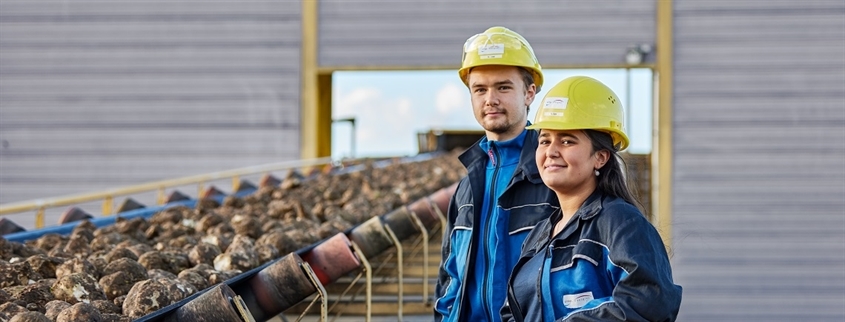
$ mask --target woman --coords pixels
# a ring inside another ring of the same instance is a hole
[[[561,206],[547,219],[538,223],[526,239],[519,259],[508,281],[508,299],[501,311],[503,321],[675,321],[681,301],[681,287],[674,284],[667,254],[659,234],[638,209],[626,184],[618,151],[627,148],[628,139],[622,127],[623,110],[618,98],[608,87],[593,78],[577,76],[565,79],[552,88],[543,100],[533,125],[527,128],[539,130],[539,143],[535,156],[542,180],[556,194]]]

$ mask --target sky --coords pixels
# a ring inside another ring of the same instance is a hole
[[[457,130],[483,130],[473,117],[469,92],[458,76],[456,70],[436,70],[432,71],[338,71],[333,74],[333,120],[355,118],[354,138],[351,122],[335,121],[332,128],[332,158],[352,158],[414,155],[418,153],[417,133],[427,132],[432,129]],[[652,74],[650,69],[631,69],[630,74],[631,95],[628,95],[628,74],[626,69],[567,69],[563,70],[544,70],[545,84],[531,106],[528,119],[533,121],[540,102],[550,88],[566,77],[580,75],[593,77],[609,86],[621,99],[631,120],[625,124],[631,143],[627,153],[650,153],[652,142]]]

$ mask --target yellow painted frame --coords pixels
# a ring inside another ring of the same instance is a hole
[[[653,186],[653,212],[656,216],[656,224],[665,245],[672,246],[672,192],[673,152],[672,148],[673,140],[673,121],[672,117],[673,89],[673,6],[672,0],[658,0],[657,5],[657,41],[656,50],[657,100],[657,110],[654,114],[657,133],[654,138],[652,158],[656,158],[657,162],[652,162]]]
[[[457,70],[461,67],[457,64],[453,65],[393,65],[375,66],[371,65],[361,66],[348,65],[340,66],[318,66],[317,69],[318,74],[330,74],[336,71],[404,71],[411,70],[415,71],[432,70],[454,70],[457,78]],[[654,69],[655,65],[649,63],[645,63],[633,66],[625,63],[617,63],[613,64],[559,64],[543,65],[543,69],[611,69],[640,68],[649,68]]]
[[[331,156],[331,73],[321,75],[318,70],[318,0],[304,0],[302,6],[301,27],[302,31],[301,44],[301,124],[301,141],[301,158],[306,159]]]
[[[644,63],[635,67],[650,68],[654,71],[656,98],[654,121],[656,133],[654,137],[652,157],[652,212],[655,216],[655,223],[666,245],[672,245],[672,159],[673,125],[672,121],[673,83],[673,2],[669,0],[657,0],[656,48],[655,64]],[[457,70],[459,65],[436,65],[414,66],[409,65],[383,66],[319,66],[317,59],[317,43],[318,9],[317,0],[304,0],[302,4],[302,122],[301,155],[303,159],[331,156],[331,147],[332,73],[336,71],[451,70]],[[543,65],[548,69],[632,68],[624,63],[614,64],[574,65]]]

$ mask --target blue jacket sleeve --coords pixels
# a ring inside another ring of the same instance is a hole
[[[674,283],[669,260],[665,247],[656,229],[632,206],[621,206],[616,209],[606,209],[626,219],[604,220],[602,229],[607,235],[610,262],[608,272],[616,284],[612,292],[612,299],[599,306],[571,313],[560,320],[569,322],[582,321],[675,321],[681,304],[682,288]]]
[[[445,232],[443,236],[441,251],[441,261],[437,283],[435,288],[434,321],[438,322],[451,320],[448,317],[452,310],[460,286],[460,282],[458,278],[458,268],[452,255],[451,250],[451,233],[454,227],[454,223],[457,213],[457,208],[454,194],[450,200],[449,206],[447,212],[447,226],[443,228]],[[464,184],[467,182],[462,180],[457,189],[460,189],[460,184]]]

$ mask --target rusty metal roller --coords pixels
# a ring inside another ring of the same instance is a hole
[[[166,197],[164,202],[165,204],[180,201],[190,200],[192,198],[183,193],[177,190],[178,191],[173,191]]]
[[[440,219],[431,207],[428,199],[431,199],[437,205],[441,212],[445,212],[452,195],[453,195],[458,184],[453,185],[442,189],[405,207],[400,208],[384,215],[384,221],[394,232],[398,239],[402,240],[419,233],[419,227],[415,225],[411,218],[410,211],[415,213],[426,228],[430,230],[438,224]]]
[[[282,181],[270,174],[265,174],[260,178],[259,182],[259,186],[260,188],[269,187],[278,187]]]
[[[429,202],[425,197],[416,201],[410,204],[407,208],[415,214],[416,214],[427,230],[430,230],[436,226],[439,221],[436,213],[434,213]]]
[[[94,217],[83,210],[77,207],[73,206],[65,210],[61,215],[58,221],[59,225],[72,222],[84,220],[88,220]]]
[[[361,266],[361,261],[355,254],[352,249],[350,241],[344,233],[339,233],[321,243],[306,253],[302,256],[303,260],[309,263],[322,284],[328,284],[336,280],[340,277],[354,270]]]
[[[410,204],[408,208],[416,214],[427,230],[431,230],[440,224],[440,219],[438,215],[432,207],[432,202],[438,207],[441,212],[445,214],[452,195],[453,195],[457,186],[457,182],[449,187],[443,188],[424,198],[418,200]]]
[[[437,206],[443,214],[446,214],[451,198],[455,193],[458,185],[457,181],[456,183],[444,188],[437,191],[430,196],[429,197]],[[435,216],[435,219],[439,221],[437,214],[431,214]]]
[[[399,240],[404,240],[409,237],[413,236],[421,232],[411,217],[407,207],[401,207],[384,215],[384,224],[391,229]]]
[[[233,301],[236,295],[230,287],[226,283],[221,283],[182,306],[175,311],[164,318],[163,322],[219,322],[244,321],[238,312]]]
[[[6,218],[0,218],[0,235],[4,235],[9,234],[26,231],[23,227]]]
[[[207,187],[206,189],[201,192],[199,197],[200,199],[213,198],[221,198],[226,196],[227,194],[221,190],[216,187],[212,185],[212,186]]]
[[[235,191],[235,194],[243,193],[247,191],[252,191],[257,190],[257,187],[249,181],[245,180],[240,180],[237,185],[237,187]]]
[[[120,213],[129,211],[139,209],[145,208],[146,206],[131,198],[126,198],[118,207],[116,213]]]
[[[256,321],[264,321],[281,313],[317,291],[314,285],[301,267],[303,260],[297,253],[290,253],[269,266],[263,269],[253,276],[245,283],[238,284],[233,291],[241,296]]]
[[[382,219],[379,217],[373,217],[351,230],[348,236],[350,240],[356,243],[360,249],[364,257],[368,258],[372,258],[389,248],[393,247],[393,243],[383,226]]]

